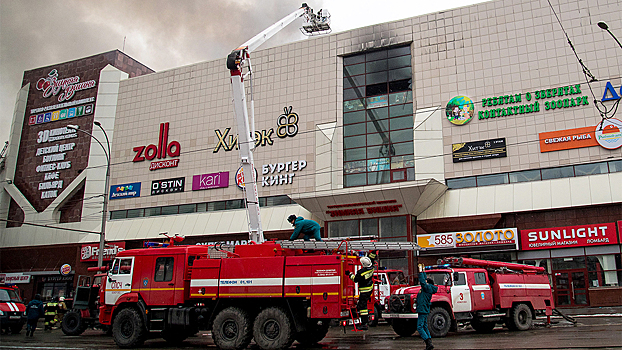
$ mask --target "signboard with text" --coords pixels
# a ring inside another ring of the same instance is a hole
[[[142,183],[138,182],[136,183],[124,184],[111,186],[110,190],[109,199],[116,199],[136,197],[140,197],[141,184]]]
[[[151,195],[157,195],[171,193],[184,192],[185,184],[185,180],[184,176],[179,178],[168,179],[162,180],[156,180],[152,181],[151,190]]]
[[[489,140],[452,144],[452,157],[454,163],[468,161],[488,159],[494,158],[507,157],[506,141],[505,138],[498,138]]]
[[[615,223],[607,223],[603,224],[598,224],[558,227],[524,230],[520,230],[521,240],[521,250],[527,250],[548,249],[591,246],[602,245],[617,244],[618,240]]]
[[[491,229],[467,231],[438,233],[417,235],[417,243],[420,247],[429,249],[448,248],[463,248],[480,246],[501,245],[511,245],[517,248],[518,244],[518,234],[516,228],[504,228],[502,229]]]
[[[229,172],[217,172],[219,173],[214,173],[198,175],[193,175],[192,189],[193,191],[210,189],[219,188],[225,188],[229,186]]]
[[[98,261],[99,251],[99,243],[94,243],[92,244],[88,244],[82,245],[81,250],[81,262],[94,262]],[[103,261],[109,261],[113,259],[117,254],[125,249],[125,242],[119,242],[113,243],[107,242],[104,250]]]

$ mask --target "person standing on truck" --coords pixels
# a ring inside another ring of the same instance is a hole
[[[373,291],[373,277],[374,271],[373,262],[377,257],[377,252],[370,252],[371,259],[368,255],[361,257],[360,260],[362,267],[355,275],[349,271],[346,271],[346,275],[352,279],[356,283],[358,283],[359,297],[357,304],[357,310],[361,319],[361,323],[358,328],[361,330],[367,330],[368,328],[369,317],[368,302]]]
[[[288,217],[287,221],[295,227],[294,231],[289,240],[292,241],[298,238],[301,232],[304,234],[304,241],[310,241],[311,238],[313,238],[317,241],[322,241],[320,234],[320,225],[316,222],[309,219],[305,219],[301,216],[297,216],[293,214]]]
[[[431,341],[431,336],[428,329],[428,316],[430,312],[432,295],[438,291],[438,287],[434,285],[434,281],[430,278],[427,278],[425,271],[425,266],[419,263],[418,268],[419,272],[418,276],[421,288],[416,298],[417,311],[418,315],[417,326],[417,330],[424,341],[426,345],[426,350],[432,350],[434,347]]]
[[[33,337],[34,332],[37,326],[38,320],[44,313],[43,307],[43,303],[42,303],[40,294],[36,294],[33,300],[29,302],[26,309],[27,317],[27,326],[26,337]]]

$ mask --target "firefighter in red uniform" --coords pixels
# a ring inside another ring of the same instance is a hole
[[[361,265],[363,266],[356,274],[352,274],[350,271],[346,271],[346,275],[350,277],[355,283],[358,283],[359,297],[357,304],[357,310],[359,313],[361,319],[361,323],[358,328],[361,330],[367,330],[369,318],[368,302],[373,291],[373,285],[374,263],[377,258],[377,252],[373,251],[366,256],[360,258]]]

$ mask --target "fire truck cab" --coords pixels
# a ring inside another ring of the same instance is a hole
[[[16,286],[2,283],[0,286],[0,327],[4,330],[9,330],[14,334],[18,334],[21,330],[26,322],[26,308],[20,297]]]

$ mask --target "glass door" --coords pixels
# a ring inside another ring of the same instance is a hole
[[[583,306],[588,305],[587,284],[586,282],[587,272],[584,268],[579,270],[567,270],[557,271],[554,273],[555,279],[555,298],[557,306],[568,306],[566,307]]]

